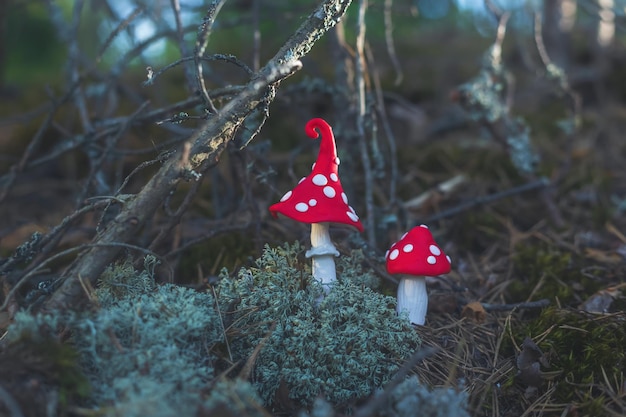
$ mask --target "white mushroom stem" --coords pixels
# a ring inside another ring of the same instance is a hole
[[[313,223],[311,226],[311,249],[306,252],[306,258],[312,258],[312,272],[315,279],[322,284],[326,293],[330,292],[330,287],[336,280],[336,271],[334,257],[339,256],[339,252],[331,241],[329,233],[329,223]]]
[[[410,322],[417,325],[424,325],[428,304],[428,297],[426,289],[425,277],[406,276],[401,278],[398,286],[397,299],[397,311],[400,313],[405,310],[408,312]]]

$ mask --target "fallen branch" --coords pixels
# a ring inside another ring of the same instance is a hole
[[[44,304],[45,310],[62,309],[69,309],[75,306],[84,296],[78,277],[94,284],[107,265],[114,261],[121,250],[121,246],[99,246],[111,242],[122,243],[131,242],[140,232],[143,226],[152,216],[182,180],[205,173],[196,171],[202,166],[210,166],[217,162],[222,152],[248,116],[258,108],[271,102],[275,95],[275,89],[280,82],[301,68],[300,59],[310,51],[315,42],[337,23],[342,18],[351,2],[350,0],[327,0],[320,5],[304,22],[269,62],[257,72],[242,90],[229,102],[195,131],[187,141],[190,145],[189,158],[181,158],[180,151],[169,158],[160,169],[148,182],[140,192],[126,202],[121,211],[93,240],[99,247],[93,247],[81,254],[63,274],[63,283]]]
[[[451,208],[450,209],[441,211],[431,216],[416,222],[415,225],[432,223],[445,218],[454,216],[468,210],[481,205],[485,205],[511,196],[526,192],[544,188],[550,185],[549,179],[543,177],[527,183],[499,192],[485,196],[480,197],[480,196]]]

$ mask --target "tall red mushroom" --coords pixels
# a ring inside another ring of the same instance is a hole
[[[328,292],[329,285],[336,281],[336,271],[333,256],[340,256],[329,235],[329,223],[338,223],[350,225],[362,232],[363,227],[355,211],[348,203],[347,197],[343,190],[338,174],[338,168],[340,161],[337,155],[335,141],[331,126],[324,120],[320,118],[313,118],[305,125],[305,132],[310,138],[315,139],[321,135],[319,154],[310,174],[299,182],[293,190],[289,191],[281,198],[279,202],[270,206],[269,210],[275,217],[280,213],[297,221],[311,224],[311,249],[306,252],[306,256],[312,258],[313,277],[323,284]]]
[[[386,263],[387,271],[391,274],[402,274],[398,287],[397,300],[397,312],[407,310],[412,324],[424,325],[428,304],[428,298],[425,281],[425,276],[436,276],[450,272],[451,268],[451,260],[436,243],[430,231],[426,225],[420,225],[405,233],[398,242],[394,243],[386,254]]]

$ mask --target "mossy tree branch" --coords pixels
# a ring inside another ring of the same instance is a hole
[[[186,142],[186,146],[169,158],[162,167],[148,182],[140,192],[127,201],[121,212],[95,237],[93,243],[111,245],[94,247],[83,252],[66,271],[61,285],[44,304],[44,310],[67,309],[76,304],[83,296],[82,280],[94,284],[106,266],[112,263],[123,247],[111,244],[131,242],[141,229],[181,181],[195,173],[201,174],[218,160],[225,147],[248,116],[260,106],[266,105],[273,100],[276,88],[280,82],[301,68],[300,59],[309,52],[317,40],[321,37],[342,18],[352,0],[326,0],[310,15],[267,64],[254,74],[246,86],[228,103],[196,130]]]

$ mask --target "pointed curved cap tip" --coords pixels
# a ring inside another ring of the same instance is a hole
[[[315,223],[330,222],[350,225],[362,232],[364,230],[359,218],[355,211],[349,204],[338,175],[338,168],[340,161],[337,156],[334,136],[330,125],[320,118],[311,119],[306,125],[305,132],[309,137],[314,138],[318,137],[317,128],[322,134],[319,154],[310,174],[299,182],[293,190],[289,191],[281,198],[279,202],[270,206],[269,210],[275,217],[279,213],[303,223]]]

